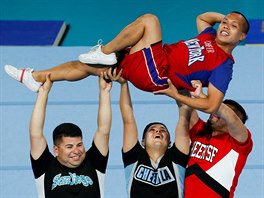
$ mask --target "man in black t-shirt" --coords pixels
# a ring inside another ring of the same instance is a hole
[[[189,149],[190,143],[188,130],[187,129],[188,125],[177,125],[175,132],[175,138],[174,142],[170,147],[170,134],[167,128],[163,123],[157,122],[149,123],[144,129],[141,146],[138,139],[138,131],[136,121],[134,115],[129,89],[127,81],[120,77],[121,73],[120,71],[117,75],[116,68],[112,73],[111,68],[108,72],[109,79],[119,82],[121,86],[120,101],[120,108],[123,120],[124,129],[123,146],[122,150],[123,160],[127,185],[128,197],[135,198],[141,198],[145,197],[152,198],[179,198],[183,197],[185,170],[189,156]],[[180,113],[182,110],[180,107],[179,109]],[[183,119],[182,115],[179,120]]]
[[[108,159],[109,147],[109,139],[112,115],[110,100],[110,91],[112,86],[112,82],[105,82],[102,72],[99,78],[100,97],[99,99],[98,122],[98,127],[95,133],[92,145],[90,149],[86,152],[82,139],[82,131],[77,125],[70,123],[63,123],[56,127],[53,132],[53,143],[54,141],[53,151],[56,157],[54,157],[49,150],[46,139],[43,134],[43,129],[45,118],[46,107],[48,98],[48,94],[52,86],[52,82],[50,80],[50,75],[47,75],[45,83],[40,87],[35,105],[32,114],[30,125],[30,150],[32,167],[36,181],[36,185],[39,197],[54,198],[62,197],[67,198],[75,197],[78,198],[90,197],[97,198],[104,197],[104,178]]]

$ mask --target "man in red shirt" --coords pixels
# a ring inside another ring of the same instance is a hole
[[[9,65],[5,67],[6,72],[15,79],[23,83],[33,91],[37,91],[39,87],[45,80],[45,73],[51,73],[51,81],[69,80],[70,81],[82,79],[90,75],[97,75],[103,70],[102,63],[105,67],[117,63],[116,54],[125,51],[124,56],[119,56],[120,60],[117,64],[119,70],[123,69],[122,76],[138,88],[142,90],[151,92],[158,91],[159,95],[164,93],[162,91],[168,87],[167,81],[168,77],[178,89],[188,89],[193,91],[191,80],[200,80],[204,86],[208,87],[208,97],[204,99],[196,98],[191,98],[174,93],[171,97],[193,108],[209,113],[217,111],[224,97],[225,93],[232,78],[233,66],[234,61],[231,54],[234,48],[245,38],[249,28],[248,22],[244,15],[238,12],[232,12],[225,16],[222,14],[214,12],[207,12],[197,16],[196,22],[199,35],[192,39],[172,44],[168,44],[162,45],[162,40],[161,29],[158,18],[151,14],[146,14],[140,17],[126,27],[110,42],[104,46],[99,44],[86,54],[80,54],[79,61],[65,63],[56,67],[43,71],[23,70],[19,70]],[[217,31],[212,28],[216,23],[220,23]]]
[[[211,115],[207,122],[205,122],[199,118],[197,112],[186,105],[184,105],[186,110],[179,113],[187,118],[179,120],[178,124],[185,126],[189,123],[191,146],[190,157],[186,171],[185,180],[185,198],[202,197],[212,197],[216,198],[227,197],[234,197],[234,193],[238,182],[238,179],[245,165],[248,155],[252,150],[253,144],[250,131],[244,125],[248,117],[242,106],[236,102],[228,99],[229,100],[224,100],[219,109],[216,113]],[[208,97],[201,92],[201,84],[193,81],[194,87],[197,87],[196,92],[192,95],[203,98]],[[170,91],[175,91],[172,84],[169,89],[173,89]]]

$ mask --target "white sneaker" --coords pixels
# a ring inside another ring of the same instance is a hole
[[[101,49],[102,44],[102,40],[99,40],[98,43],[98,45],[94,46],[88,53],[79,55],[79,61],[83,63],[92,64],[109,65],[113,65],[117,63],[117,61],[116,54],[114,53],[108,54],[104,54]]]
[[[14,79],[22,83],[33,92],[37,92],[42,84],[43,83],[39,82],[35,81],[35,80],[32,75],[33,70],[32,68],[20,69],[16,69],[18,68],[11,66],[13,65],[5,65],[5,67],[4,68],[7,74]]]

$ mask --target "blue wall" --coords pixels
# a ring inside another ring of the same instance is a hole
[[[102,38],[105,43],[109,41],[126,25],[132,21],[137,17],[145,13],[152,13],[158,16],[162,25],[163,33],[163,40],[170,43],[183,39],[187,39],[192,37],[197,34],[195,19],[197,15],[207,11],[214,11],[226,14],[231,11],[236,10],[243,12],[249,18],[264,19],[264,0],[258,0],[205,0],[200,1],[194,0],[176,1],[178,0],[88,0],[35,0],[1,0],[0,15],[0,19],[11,20],[11,19],[18,20],[63,20],[70,25],[70,29],[63,43],[62,44],[66,46],[92,46],[96,43],[98,39]]]
[[[87,51],[87,47],[0,47],[0,62],[1,66],[0,75],[1,94],[0,105],[0,198],[15,198],[19,197],[32,198],[36,197],[36,190],[29,159],[29,139],[28,130],[31,113],[37,95],[12,79],[4,73],[3,64],[11,64],[21,67],[33,67],[37,70],[45,69],[70,60],[76,59],[80,53]],[[240,178],[235,197],[243,198],[264,197],[264,154],[264,134],[264,91],[263,87],[264,81],[264,47],[239,46],[234,52],[236,63],[234,67],[234,75],[227,93],[226,98],[231,98],[240,102],[247,110],[249,117],[247,126],[252,132],[254,147]],[[62,82],[54,83],[49,99],[44,131],[51,149],[52,142],[51,137],[53,129],[62,122],[73,122],[80,126],[84,133],[84,142],[87,148],[91,145],[92,140],[96,127],[96,123],[98,103],[98,77],[91,77],[77,82]],[[122,135],[122,122],[118,104],[119,98],[119,84],[114,84],[111,97],[113,109],[113,121],[110,142],[110,154],[106,177],[106,198],[124,198],[126,194],[124,172],[121,159]],[[134,109],[141,138],[141,132],[147,123],[153,121],[161,121],[167,125],[172,136],[178,117],[178,110],[173,100],[165,96],[158,96],[138,90],[131,85],[131,92],[134,105]],[[207,119],[209,115],[201,114],[203,118]]]

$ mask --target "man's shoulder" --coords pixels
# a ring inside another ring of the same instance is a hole
[[[209,34],[216,36],[217,31],[215,31],[217,30],[212,27],[210,26],[206,28],[198,35]]]

